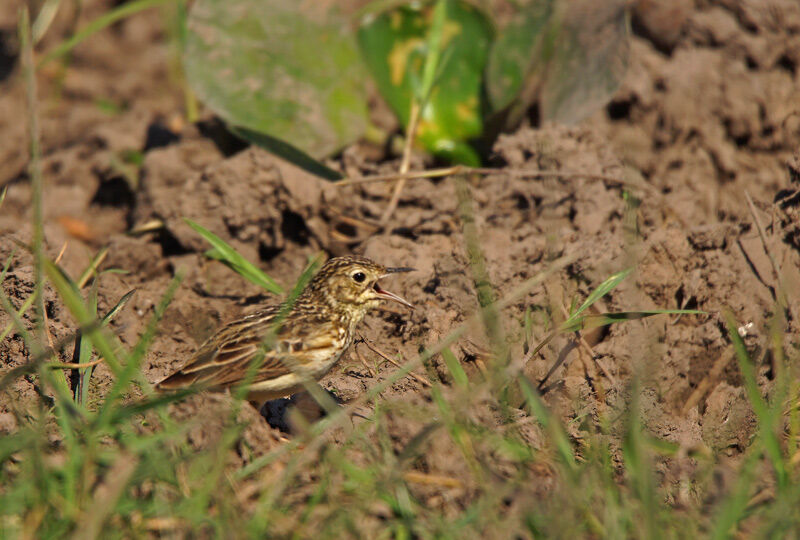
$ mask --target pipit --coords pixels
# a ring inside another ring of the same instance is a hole
[[[186,365],[156,385],[159,390],[170,390],[195,385],[211,390],[222,390],[241,384],[249,375],[248,400],[259,408],[266,401],[296,393],[304,388],[304,381],[317,381],[329,371],[353,342],[356,328],[368,311],[378,306],[382,300],[392,300],[412,308],[411,304],[399,296],[385,290],[378,284],[378,280],[394,273],[412,271],[412,267],[388,268],[363,257],[348,256],[329,259],[311,280],[292,305],[283,304],[270,306],[226,325],[204,343]],[[251,364],[256,369],[253,375],[247,374]]]

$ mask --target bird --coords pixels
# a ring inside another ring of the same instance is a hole
[[[367,313],[385,300],[391,300],[413,309],[413,305],[401,297],[382,288],[378,281],[393,274],[414,271],[409,267],[386,267],[360,255],[329,258],[294,301],[268,306],[224,326],[202,344],[190,360],[181,368],[158,383],[155,388],[161,392],[199,386],[205,390],[220,391],[235,387],[247,380],[247,398],[258,410],[267,401],[291,395],[304,389],[306,384],[320,379],[334,366],[354,341],[356,329]]]

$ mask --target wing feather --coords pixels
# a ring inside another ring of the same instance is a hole
[[[229,387],[243,380],[262,347],[265,336],[280,307],[275,306],[226,325],[204,343],[193,357],[183,368],[160,383],[158,389],[173,389],[195,384],[201,384],[213,389]],[[277,332],[273,343],[265,352],[251,383],[274,379],[292,372],[294,366],[305,365],[316,357],[325,355],[326,350],[334,351],[340,338],[331,321],[312,313],[302,313],[292,312],[285,320]]]

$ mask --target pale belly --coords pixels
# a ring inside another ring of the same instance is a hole
[[[341,352],[333,355],[321,352],[316,357],[312,355],[312,360],[305,366],[299,366],[292,372],[273,379],[252,384],[248,390],[248,401],[261,404],[269,400],[285,397],[304,390],[307,384],[314,384],[328,372],[338,362],[342,355],[349,347],[349,342],[342,348],[334,347]]]

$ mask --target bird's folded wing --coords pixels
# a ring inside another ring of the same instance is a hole
[[[313,355],[328,348],[333,348],[335,336],[322,325],[317,325],[312,332],[297,332],[292,330],[295,324],[302,324],[302,321],[287,320],[272,339],[267,339],[259,330],[268,332],[268,327],[263,324],[254,325],[251,320],[243,319],[227,326],[203,344],[191,361],[180,370],[158,384],[158,389],[173,389],[195,384],[203,385],[209,388],[221,388],[234,385],[245,379],[252,364],[256,370],[249,382],[254,383],[277,378],[303,366],[312,359]]]

